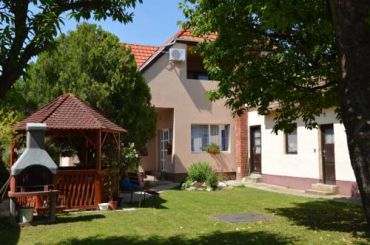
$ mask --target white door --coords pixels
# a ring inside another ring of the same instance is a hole
[[[168,129],[164,129],[160,130],[160,167],[161,171],[165,171],[166,169],[166,164],[168,152],[168,146],[170,142],[170,130]]]

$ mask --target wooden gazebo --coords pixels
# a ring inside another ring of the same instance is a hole
[[[114,147],[117,151],[117,157],[119,156],[120,142],[120,134],[125,130],[107,119],[99,113],[72,94],[66,94],[57,98],[42,108],[21,121],[15,126],[15,130],[21,134],[26,134],[26,123],[45,123],[47,126],[46,133],[46,137],[66,139],[71,142],[77,139],[82,149],[79,149],[80,165],[66,168],[60,167],[55,177],[55,189],[59,190],[59,196],[64,198],[58,198],[59,205],[63,205],[68,209],[90,209],[97,208],[98,204],[108,200],[107,189],[104,182],[105,182],[106,171],[102,165],[102,147],[109,144],[110,148]],[[10,165],[11,167],[15,161],[14,156],[14,149],[17,145],[15,142],[12,146]],[[15,179],[13,178],[10,185],[11,190],[15,188]]]

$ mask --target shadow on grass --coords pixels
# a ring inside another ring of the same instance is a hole
[[[355,235],[360,231],[364,236],[368,236],[366,221],[362,208],[358,206],[330,201],[309,201],[311,202],[299,203],[295,203],[293,207],[288,207],[272,209],[267,209],[268,211],[280,216],[286,217],[297,225],[304,226],[314,230],[338,231],[341,232],[351,232]]]
[[[164,198],[151,196],[145,199],[145,201],[143,200],[141,201],[140,208],[147,208],[164,209],[168,209],[167,207],[163,205],[163,204],[167,202],[167,200],[163,199]],[[137,201],[130,203],[128,202],[126,202],[122,205],[136,208],[140,207],[139,206],[139,202]]]
[[[66,214],[62,216],[57,216],[56,223],[59,224],[65,223],[84,222],[88,222],[97,219],[105,218],[105,216],[101,214],[86,214],[82,215],[78,214]]]
[[[12,226],[9,222],[9,218],[1,217],[0,218],[0,244],[5,244],[10,245],[17,244],[20,236],[20,227],[18,226]]]
[[[294,244],[294,240],[288,237],[284,237],[277,234],[266,232],[249,232],[245,231],[243,232],[216,232],[194,238],[187,238],[181,235],[169,237],[152,236],[144,238],[141,236],[119,236],[103,237],[97,236],[80,239],[74,238],[64,241],[58,244],[65,245],[70,244],[74,245],[97,244],[121,244],[140,245],[149,244],[153,245],[176,244],[240,244]]]

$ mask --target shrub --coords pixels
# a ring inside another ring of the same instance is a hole
[[[193,182],[190,178],[187,178],[183,184],[181,186],[182,189],[186,189],[190,187]]]
[[[207,186],[208,186],[214,189],[217,187],[218,181],[218,177],[217,173],[213,172],[210,172],[207,177],[205,182]]]
[[[186,189],[190,184],[195,181],[206,184],[206,186],[213,188],[213,189],[217,187],[218,179],[218,174],[212,170],[212,169],[209,163],[205,162],[196,162],[198,163],[193,163],[188,169],[188,177],[184,185]]]
[[[201,182],[205,182],[209,174],[213,172],[211,167],[209,163],[205,162],[200,162],[196,163],[193,163],[188,169],[188,178],[193,181]]]
[[[127,147],[124,147],[121,151],[121,156],[123,167],[127,169],[128,170],[137,170],[138,167],[140,162],[140,158],[137,150],[134,143],[130,143]]]

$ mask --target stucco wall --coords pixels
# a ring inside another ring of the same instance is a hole
[[[272,133],[273,121],[274,115],[263,116],[259,116],[255,110],[249,113],[249,126],[257,125],[261,125],[262,145],[262,174],[285,176],[300,177],[318,179],[322,179],[320,141],[320,134],[318,129],[314,129],[310,130],[305,128],[303,121],[297,121],[297,136],[298,154],[285,154],[285,138],[282,132],[277,134]],[[354,175],[351,166],[347,147],[346,136],[344,128],[338,121],[333,110],[327,110],[324,114],[317,118],[318,124],[329,124],[333,123],[335,144],[335,161],[336,179],[346,181],[355,181]]]
[[[168,53],[166,53],[147,69],[143,74],[151,90],[152,98],[152,103],[155,107],[162,108],[173,108],[173,149],[172,160],[175,173],[184,173],[190,164],[197,161],[209,161],[217,171],[224,172],[231,172],[235,171],[234,143],[234,126],[231,111],[224,106],[224,101],[210,102],[204,93],[208,90],[217,88],[217,83],[213,81],[190,80],[186,78],[186,62],[169,62]],[[230,124],[229,151],[213,156],[207,153],[191,153],[191,124]],[[153,155],[148,156],[155,166],[158,159],[152,154],[158,150],[153,150],[154,145],[152,141],[150,153]],[[180,48],[186,48],[185,44],[176,43],[173,47]],[[149,158],[145,163],[148,165]]]
[[[147,147],[148,152],[147,156],[141,156],[141,160],[140,163],[142,167],[143,167],[145,171],[155,171],[160,169],[159,160],[159,145],[157,145],[159,142],[159,130],[167,128],[173,128],[173,109],[156,108],[157,116],[157,124],[156,122],[157,127],[156,134],[154,138],[148,142]],[[169,169],[173,169],[171,158],[172,160],[172,156],[167,156],[168,166],[165,166]]]

